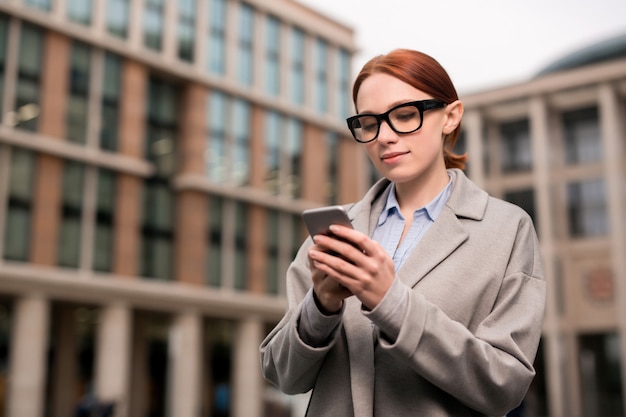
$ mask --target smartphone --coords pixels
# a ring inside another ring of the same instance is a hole
[[[313,236],[318,234],[331,235],[329,228],[330,225],[335,224],[352,228],[352,225],[344,207],[337,205],[329,206],[305,210],[302,215],[305,224],[310,235]]]

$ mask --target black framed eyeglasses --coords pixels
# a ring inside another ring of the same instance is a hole
[[[364,113],[353,116],[346,119],[349,128],[355,140],[361,143],[367,143],[373,141],[378,137],[382,120],[386,121],[390,128],[397,133],[402,134],[412,133],[418,130],[422,127],[423,119],[423,113],[428,110],[436,109],[445,107],[446,103],[440,100],[432,99],[404,103],[396,106],[381,114]]]

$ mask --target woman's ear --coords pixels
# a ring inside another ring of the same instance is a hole
[[[443,129],[443,133],[446,135],[452,133],[459,125],[461,121],[464,110],[462,102],[460,100],[456,100],[446,106],[446,120]]]

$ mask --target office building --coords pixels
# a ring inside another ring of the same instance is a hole
[[[116,405],[116,417],[169,416],[272,416],[291,406],[261,378],[257,349],[266,332],[281,318],[285,308],[283,274],[305,235],[300,219],[303,208],[355,200],[367,186],[365,157],[345,128],[344,118],[350,111],[351,59],[355,51],[353,30],[293,0],[0,0],[0,255],[0,417],[68,417],[87,394]]]
[[[525,404],[527,416],[581,417],[596,416],[623,416],[626,409],[626,222],[626,63],[626,34],[590,45],[557,60],[528,81],[463,96],[465,106],[463,146],[470,156],[467,171],[470,177],[493,195],[510,201],[524,208],[533,218],[539,235],[548,287],[548,306],[540,350],[536,361],[538,372]]]

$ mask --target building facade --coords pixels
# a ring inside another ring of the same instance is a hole
[[[117,417],[280,416],[293,406],[263,381],[258,362],[258,344],[285,311],[283,274],[305,236],[300,217],[303,208],[352,201],[362,194],[368,182],[365,156],[346,132],[344,118],[350,111],[351,59],[355,50],[354,31],[292,0],[1,0],[0,5],[0,345],[0,417],[67,417],[91,394],[97,401],[115,403]]]
[[[536,363],[538,372],[524,405],[524,416],[624,416],[626,408],[626,258],[626,107],[626,36],[621,36],[577,52],[556,62],[530,81],[463,96],[466,111],[463,121],[464,130],[462,147],[469,154],[468,175],[492,194],[521,206],[532,216],[539,235],[548,287],[548,304],[542,340]]]

